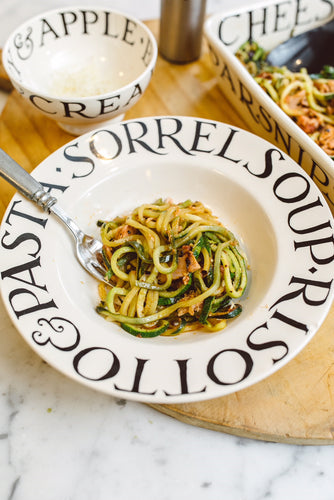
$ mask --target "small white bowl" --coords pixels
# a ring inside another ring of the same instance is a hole
[[[329,21],[333,15],[330,3],[319,0],[303,0],[303,6],[296,0],[267,0],[257,4],[249,5],[215,14],[206,21],[204,32],[208,41],[213,69],[217,76],[218,83],[226,98],[242,116],[250,131],[268,140],[289,154],[306,171],[321,190],[334,214],[334,161],[265,93],[234,54],[245,41],[251,39],[259,43],[264,49],[269,51],[290,37],[292,32],[295,35]],[[220,105],[224,106],[223,98]]]
[[[16,90],[44,115],[57,121],[60,127],[73,134],[78,135],[111,121],[120,121],[127,110],[137,102],[149,84],[157,57],[157,43],[152,33],[141,21],[122,13],[105,8],[85,7],[76,6],[58,9],[43,13],[25,22],[12,33],[5,44],[3,52],[3,64]]]

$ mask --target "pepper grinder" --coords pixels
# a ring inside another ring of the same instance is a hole
[[[160,39],[159,44],[160,54],[166,59],[171,62],[181,64],[190,62],[199,58],[201,51],[203,26],[206,6],[206,0],[161,0],[160,27]]]

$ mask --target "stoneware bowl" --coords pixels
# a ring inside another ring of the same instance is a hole
[[[36,205],[16,194],[9,205],[0,228],[0,291],[6,308],[15,326],[33,350],[50,365],[69,377],[91,388],[117,397],[155,403],[185,403],[219,397],[244,389],[277,371],[300,352],[316,333],[328,313],[334,297],[333,218],[321,193],[307,175],[288,155],[261,138],[231,125],[195,117],[156,116],[115,123],[73,139],[42,162],[32,175],[47,186],[67,186],[66,190],[54,189],[52,193],[58,197],[59,204],[87,234],[101,238],[97,220],[111,220],[119,215],[129,214],[134,208],[161,198],[179,203],[188,199],[201,201],[236,235],[248,258],[248,284],[244,295],[238,301],[244,310],[220,332],[185,332],[170,337],[138,338],[125,331],[117,323],[107,321],[95,311],[99,302],[98,281],[85,271],[75,257],[72,235],[53,217],[44,216]]]
[[[120,121],[127,110],[137,102],[149,84],[157,57],[157,43],[152,33],[142,22],[119,12],[102,8],[70,7],[53,10],[39,15],[29,20],[16,29],[8,38],[3,51],[3,64],[15,88],[25,98],[38,110],[46,116],[56,121],[65,130],[76,136],[111,121]]]
[[[249,130],[261,136],[286,152],[307,172],[320,189],[334,214],[334,164],[332,159],[265,93],[234,54],[244,42],[250,39],[258,42],[265,50],[270,51],[293,35],[301,33],[328,22],[334,14],[330,3],[319,0],[304,0],[302,7],[298,0],[285,1],[281,0],[269,0],[257,4],[247,5],[215,14],[207,20],[204,29],[209,44],[212,67],[217,76],[218,83],[225,97],[235,108],[246,123]],[[224,107],[224,97],[220,104]]]

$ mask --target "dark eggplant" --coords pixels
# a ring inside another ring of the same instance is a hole
[[[274,48],[269,54],[267,60],[270,65],[277,66],[286,66],[292,71],[297,72],[303,67],[307,68],[308,73],[319,73],[324,65],[334,66],[334,53],[333,49],[334,35],[334,18],[331,21],[317,28],[313,29],[291,38]]]

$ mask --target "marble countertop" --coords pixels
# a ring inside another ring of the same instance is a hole
[[[332,446],[298,446],[264,442],[232,436],[185,424],[160,413],[144,404],[126,401],[95,392],[68,379],[50,367],[29,348],[14,328],[0,301],[0,500],[131,500],[168,500],[172,499],[195,500],[260,500],[265,499],[332,500],[334,495],[332,468],[334,450]],[[61,0],[32,0],[28,3],[17,0],[0,0],[0,47],[13,27],[38,12],[69,3]],[[110,0],[98,2],[146,19],[159,17],[159,0]],[[227,0],[208,0],[209,12],[222,9],[228,4]],[[89,1],[80,3],[90,5]]]

